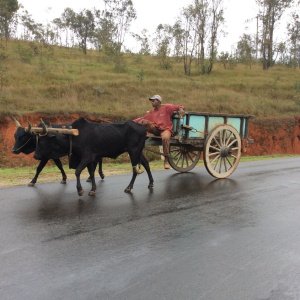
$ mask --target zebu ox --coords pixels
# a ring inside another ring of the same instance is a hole
[[[40,151],[38,158],[35,153],[33,157],[40,161],[36,169],[36,173],[32,179],[27,186],[34,186],[36,183],[39,175],[49,160],[53,160],[55,164],[61,172],[62,176],[61,184],[66,184],[67,176],[63,168],[60,158],[69,154],[66,149],[60,149],[58,145],[52,143],[46,148],[46,151]],[[22,127],[20,123],[15,119],[14,120],[17,128],[14,135],[15,141],[12,151],[14,154],[18,154],[23,153],[27,155],[35,152],[36,148],[38,142],[40,137],[37,132],[31,131],[31,124],[26,128]],[[99,162],[99,174],[102,180],[104,176],[102,169],[102,158]],[[45,125],[43,122],[39,125],[45,130],[42,134],[46,133],[45,129]],[[54,128],[61,128],[62,126],[58,125],[54,125]]]
[[[138,166],[142,164],[148,175],[149,181],[148,188],[153,188],[153,179],[148,162],[142,152],[145,145],[146,135],[146,128],[132,121],[128,121],[123,123],[101,124],[90,122],[83,118],[80,118],[71,124],[73,129],[78,129],[80,135],[71,137],[72,141],[72,146],[69,164],[70,168],[76,169],[75,173],[77,180],[77,189],[78,195],[82,196],[83,192],[80,180],[80,176],[83,169],[87,167],[92,183],[92,188],[88,195],[92,196],[95,195],[96,186],[95,181],[94,174],[96,166],[96,162],[103,157],[116,158],[124,152],[128,152],[131,162],[133,170],[132,178],[128,186],[126,187],[125,192],[130,192],[133,188],[136,177],[141,172]],[[69,151],[70,147],[70,137],[61,134],[55,135],[48,134],[39,138],[39,142],[36,149],[36,155],[38,158],[41,153],[45,153],[50,144],[55,144],[62,151]]]

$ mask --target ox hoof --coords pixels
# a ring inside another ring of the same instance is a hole
[[[79,196],[81,196],[85,193],[84,192],[83,190],[79,190],[78,193]]]
[[[153,183],[149,183],[148,188],[149,189],[153,189],[154,185]]]
[[[32,182],[28,183],[29,188],[30,187],[32,187],[36,184]]]
[[[61,183],[62,184],[66,184],[67,183],[66,180],[61,180],[60,184]]]
[[[131,187],[127,187],[124,191],[126,193],[131,193],[132,188]]]
[[[94,191],[90,191],[88,195],[91,196],[95,196],[96,194],[96,192]]]
[[[103,180],[105,177],[105,175],[104,174],[100,174],[100,178]]]

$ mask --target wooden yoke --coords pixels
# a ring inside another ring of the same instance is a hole
[[[51,133],[54,134],[64,134],[77,136],[79,135],[79,131],[78,129],[74,129],[60,128],[47,127],[46,132],[45,133],[45,129],[41,127],[31,127],[29,130],[34,133],[43,134]]]

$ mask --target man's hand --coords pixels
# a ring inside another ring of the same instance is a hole
[[[181,118],[183,118],[185,114],[185,112],[183,108],[180,108],[178,112]]]

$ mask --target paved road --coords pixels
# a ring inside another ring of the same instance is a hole
[[[129,176],[107,177],[104,182],[99,182],[96,198],[88,198],[87,193],[79,199],[75,191],[75,182],[70,182],[66,187],[56,183],[37,185],[34,189],[25,186],[0,190],[0,299],[105,299],[152,300],[170,299],[237,300],[285,300],[300,299],[300,158],[289,158],[239,164],[238,169],[230,179],[215,180],[202,168],[195,169],[193,173],[179,174],[172,171],[154,172],[155,186],[153,192],[148,191],[146,174],[139,176],[131,196],[122,192],[129,181]],[[87,191],[89,184],[83,185]]]

